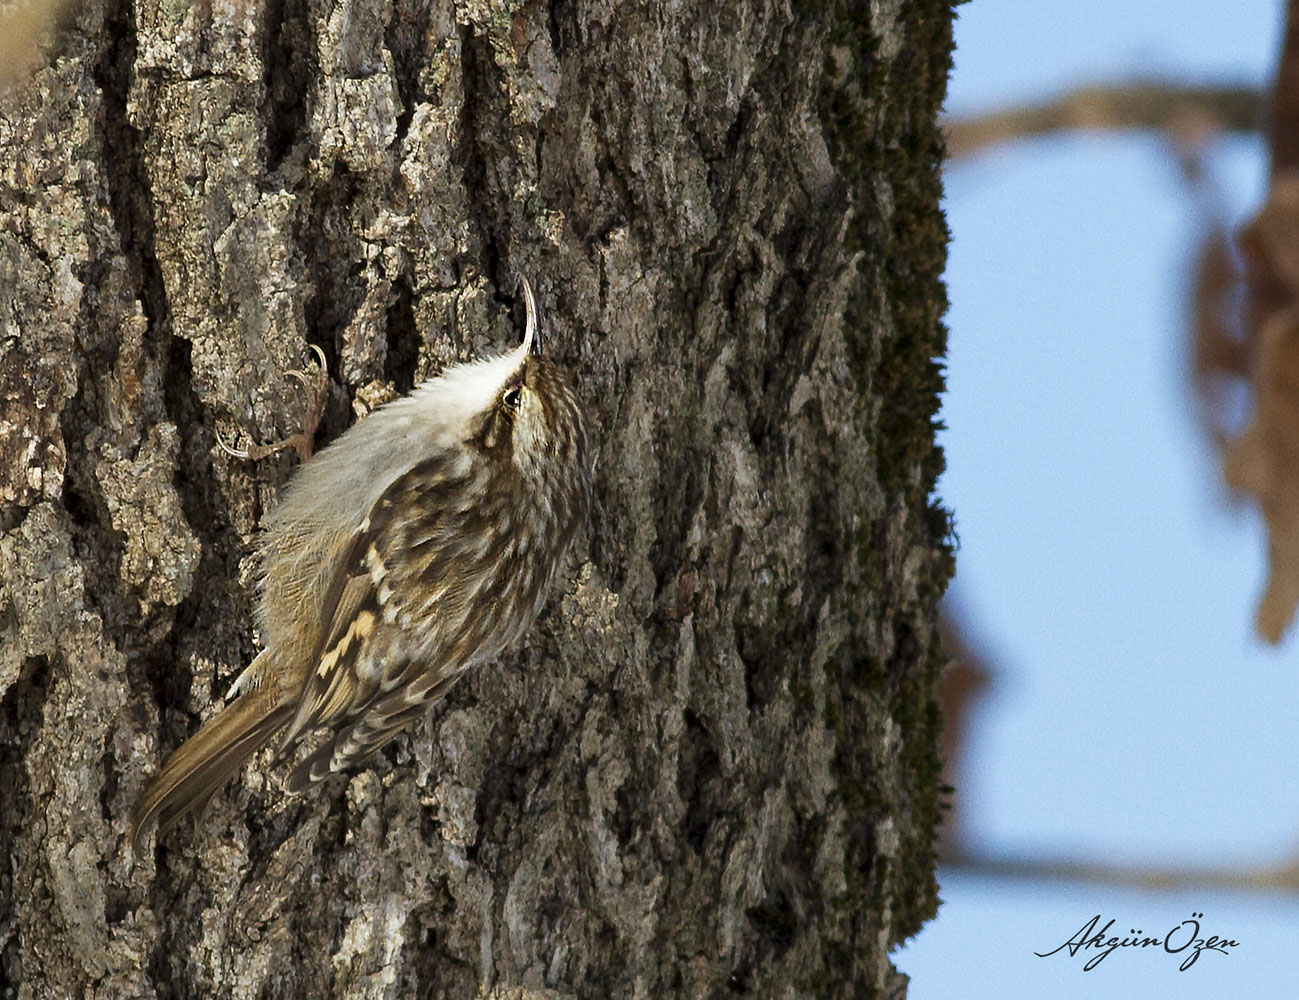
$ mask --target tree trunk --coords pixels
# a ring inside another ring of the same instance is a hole
[[[44,998],[716,997],[868,997],[901,991],[887,952],[935,912],[933,832],[939,814],[936,603],[951,570],[947,514],[932,501],[945,246],[935,121],[950,60],[949,4],[511,3],[432,0],[277,0],[200,5],[92,0],[71,12],[41,70],[0,99],[0,845],[10,864],[0,882],[0,996]],[[293,470],[291,457],[240,463],[214,443],[282,438],[301,421],[300,387],[281,375],[324,348],[333,386],[322,441],[453,360],[517,344],[519,274],[536,287],[549,354],[573,370],[596,430],[598,518],[567,559],[549,606],[523,646],[462,682],[444,705],[364,767],[292,798],[279,785],[287,769],[264,751],[197,821],[183,822],[134,859],[123,844],[128,810],[163,758],[212,714],[257,647],[251,624],[255,526]]]

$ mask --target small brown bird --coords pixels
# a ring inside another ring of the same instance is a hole
[[[295,766],[286,784],[294,792],[369,755],[422,716],[466,671],[495,657],[524,634],[540,612],[560,559],[590,509],[591,480],[585,423],[577,398],[561,370],[536,352],[536,302],[524,279],[527,322],[521,347],[500,356],[457,365],[363,419],[300,467],[265,524],[260,544],[262,576],[258,620],[265,648],[234,683],[237,699],[175,752],[133,808],[128,834],[134,849],[143,829],[156,817],[164,828],[206,802],[257,750],[279,734],[281,755],[312,730],[328,730],[330,739]]]

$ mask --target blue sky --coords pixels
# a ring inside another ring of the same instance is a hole
[[[1299,800],[1289,762],[1299,760],[1299,638],[1272,650],[1254,639],[1251,622],[1265,572],[1263,529],[1255,513],[1225,507],[1216,457],[1197,428],[1186,362],[1190,271],[1201,221],[1162,139],[1150,134],[1068,136],[1019,143],[947,169],[947,208],[953,240],[947,277],[951,299],[943,497],[955,514],[960,546],[953,599],[997,669],[996,687],[975,717],[961,796],[974,842],[982,851],[1133,865],[1259,866],[1299,854]],[[1288,941],[1299,922],[1299,901],[1274,897],[1131,892],[1083,885],[1012,884],[940,873],[945,908],[894,960],[912,979],[911,1000],[955,996],[1267,996],[1299,970]],[[1255,0],[1069,4],[977,0],[958,9],[956,65],[947,108],[961,114],[1062,94],[1079,85],[1143,76],[1267,86],[1278,49],[1285,4]],[[1205,928],[1242,940],[1237,952],[1179,974],[1167,955],[1119,952],[1088,974],[1079,959],[1033,957],[1100,911],[1129,929],[1161,934],[1193,912],[1205,912]],[[1211,160],[1236,220],[1250,217],[1265,190],[1266,156],[1261,140],[1234,139],[1218,143]]]

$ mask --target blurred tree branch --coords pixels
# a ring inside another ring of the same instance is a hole
[[[1218,133],[1257,133],[1262,125],[1265,97],[1257,89],[1244,86],[1208,86],[1184,84],[1166,80],[1136,80],[1084,87],[1051,100],[981,114],[947,118],[944,122],[949,161],[973,156],[991,147],[1016,140],[1062,132],[1131,130],[1179,131],[1192,122],[1203,130]]]
[[[943,871],[993,878],[1009,879],[1064,881],[1142,889],[1162,889],[1166,890],[1203,889],[1242,891],[1299,891],[1299,857],[1277,866],[1205,868],[1166,866],[1130,866],[1101,863],[1088,863],[1065,857],[1010,855],[974,852],[943,860]]]

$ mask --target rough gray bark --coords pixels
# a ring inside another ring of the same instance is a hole
[[[898,989],[886,953],[935,911],[933,831],[939,808],[936,603],[950,570],[946,515],[929,497],[941,460],[933,442],[943,301],[936,114],[948,70],[951,14],[945,2],[834,4],[292,0],[223,4],[109,0],[74,9],[44,70],[0,100],[0,843],[0,995],[8,997],[471,997],[478,994],[574,997],[871,996]],[[128,809],[163,757],[209,716],[252,654],[250,540],[293,462],[237,463],[215,449],[213,433],[270,440],[294,431],[302,400],[282,372],[322,345],[334,383],[325,436],[453,359],[514,343],[516,275],[537,287],[552,354],[576,369],[599,434],[597,480],[604,513],[524,648],[459,685],[445,706],[363,770],[292,799],[265,753],[217,798],[202,822],[183,824],[134,861],[122,843]]]

